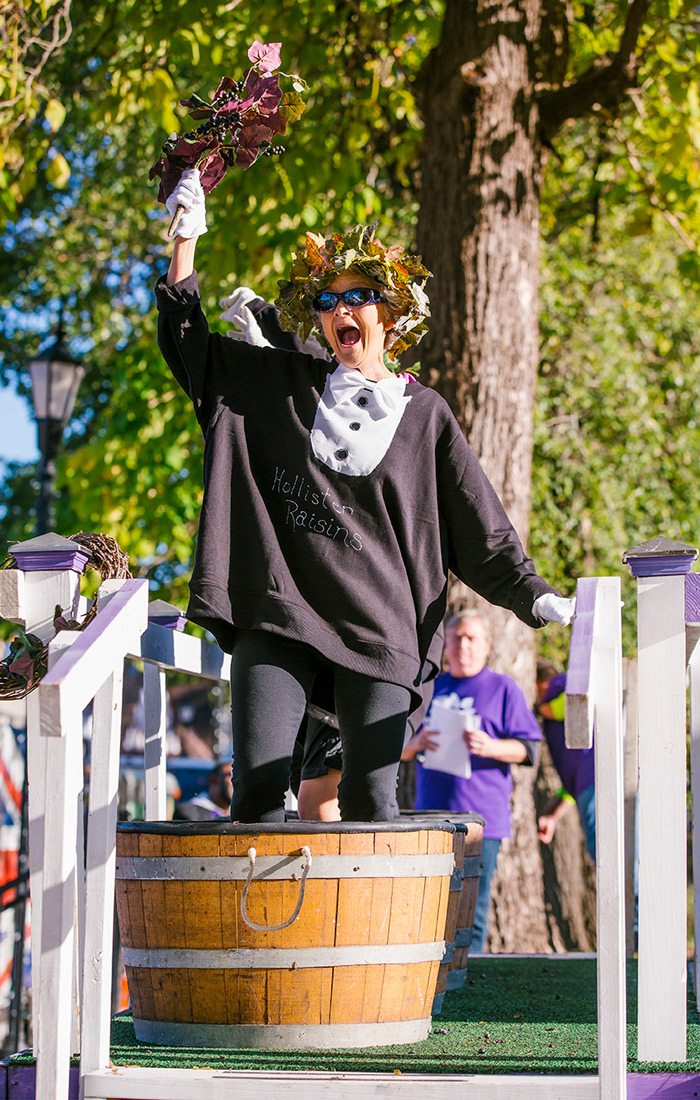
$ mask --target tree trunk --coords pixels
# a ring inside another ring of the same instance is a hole
[[[538,358],[538,302],[539,200],[542,158],[528,44],[538,36],[540,12],[536,0],[489,5],[482,0],[447,0],[442,38],[425,63],[417,92],[425,126],[421,174],[421,196],[417,247],[434,276],[429,287],[433,320],[421,354],[424,378],[446,397],[522,539],[527,538],[530,502],[533,404]],[[503,848],[493,889],[494,909],[490,946],[499,950],[544,951],[550,949],[544,906],[542,863],[537,839],[533,797],[534,769],[516,768],[513,807],[514,840]],[[494,635],[494,666],[512,674],[532,699],[534,682],[533,633],[508,612],[482,606]],[[452,608],[475,602],[464,586],[454,580],[449,594]]]
[[[594,951],[596,944],[595,868],[587,852],[576,806],[572,806],[563,819],[558,823],[552,845],[541,847],[544,876],[544,896],[550,946],[554,952],[577,950]],[[537,815],[542,813],[561,784],[545,744],[543,749],[535,787],[535,810]]]
[[[549,143],[565,121],[605,109],[613,117],[636,80],[639,37],[649,10],[649,0],[629,0],[615,51],[592,61],[589,68],[568,80],[570,4],[563,0],[447,0],[440,41],[425,61],[415,89],[424,120],[418,248],[436,278],[429,288],[433,315],[432,330],[421,349],[424,379],[444,394],[524,542],[529,526],[533,402],[538,358],[538,298],[539,196],[543,157],[542,134]],[[504,847],[494,882],[490,947],[502,950],[535,951],[592,946],[591,869],[582,854],[575,815],[565,819],[543,864],[535,829],[534,769],[516,768],[513,804],[513,841]],[[481,605],[494,637],[494,666],[513,675],[531,698],[534,685],[534,635],[510,614]],[[452,610],[476,601],[456,580],[449,589]],[[545,761],[538,782],[538,798],[555,787]]]

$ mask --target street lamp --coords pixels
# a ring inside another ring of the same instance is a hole
[[[38,431],[38,441],[41,458],[39,476],[39,492],[36,529],[39,535],[52,530],[54,522],[55,484],[55,458],[60,446],[63,430],[72,415],[80,383],[85,372],[83,364],[71,354],[66,345],[61,311],[55,340],[48,347],[29,362],[32,384],[32,399]]]

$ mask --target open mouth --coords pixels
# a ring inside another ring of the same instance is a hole
[[[348,348],[360,341],[360,333],[358,328],[351,326],[342,326],[337,331],[337,336],[340,346],[344,348]]]

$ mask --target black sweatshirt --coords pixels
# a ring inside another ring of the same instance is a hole
[[[196,274],[169,288],[162,278],[156,287],[160,349],[174,376],[191,399],[205,439],[204,494],[187,617],[211,631],[223,649],[231,651],[236,627],[271,631],[307,643],[332,662],[374,678],[415,688],[439,669],[441,644],[439,630],[446,608],[448,570],[493,603],[510,609],[531,627],[544,625],[531,611],[536,596],[553,590],[537,573],[446,402],[437,392],[411,381],[408,405],[386,454],[369,476],[348,476],[320,464],[312,453],[309,436],[330,364],[296,352],[251,346],[209,331],[199,300]]]

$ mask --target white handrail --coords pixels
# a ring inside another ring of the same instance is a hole
[[[567,746],[587,748],[592,738],[594,724],[596,828],[598,1058],[600,1100],[623,1100],[627,1093],[626,1064],[626,990],[623,755],[621,608],[619,578],[582,578],[577,584],[576,613],[572,630],[569,666],[567,673],[565,722]]]
[[[148,582],[144,580],[105,581],[100,589],[105,606],[70,648],[61,657],[43,679],[39,689],[41,701],[41,734],[46,737],[63,736],[71,724],[78,721],[82,712],[111,673],[127,654],[138,648],[138,642],[147,622]]]
[[[225,682],[230,678],[230,655],[224,653],[217,645],[194,636],[170,629],[150,622],[148,627],[128,656],[153,663],[163,669],[176,670],[206,679]]]

